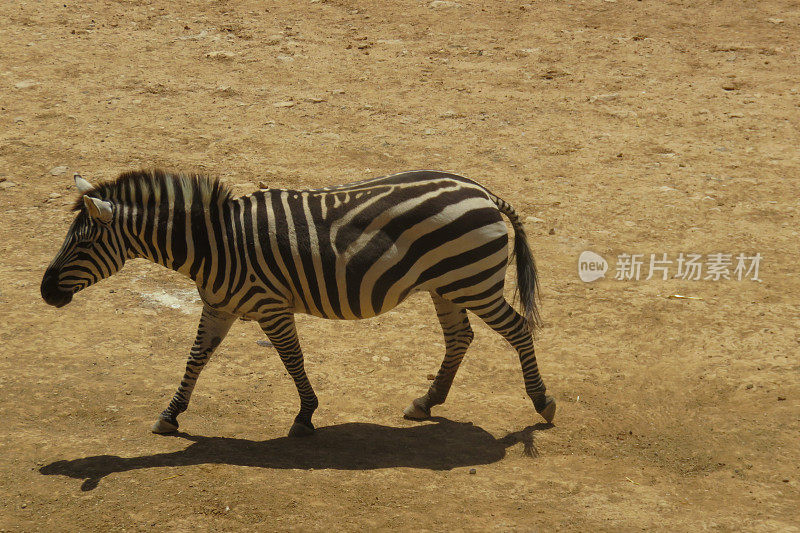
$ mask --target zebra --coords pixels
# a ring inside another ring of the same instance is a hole
[[[512,206],[471,179],[446,172],[427,170],[409,171],[350,184],[308,190],[264,189],[234,199],[231,189],[211,177],[155,169],[124,172],[115,179],[93,185],[76,173],[74,182],[80,194],[72,208],[77,214],[61,247],[44,274],[40,290],[45,303],[59,308],[69,303],[75,293],[119,271],[127,259],[145,258],[194,279],[203,307],[196,336],[179,387],[151,429],[155,433],[169,433],[178,430],[177,416],[187,409],[198,376],[237,318],[256,321],[277,351],[299,392],[300,408],[288,436],[304,436],[314,433],[312,416],[319,402],[305,371],[302,352],[295,325],[296,312],[329,319],[349,320],[371,318],[393,309],[415,291],[429,291],[445,337],[445,356],[429,390],[403,410],[405,418],[421,420],[431,417],[431,408],[444,402],[473,335],[467,312],[471,311],[514,346],[519,355],[526,392],[545,421],[552,424],[557,403],[546,392],[535,358],[532,332],[539,326],[537,271],[522,223]],[[516,255],[517,289],[523,314],[516,311],[504,296],[505,268]],[[509,232],[501,214],[507,216],[514,230],[514,245],[509,259]]]

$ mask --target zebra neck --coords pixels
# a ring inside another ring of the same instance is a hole
[[[199,202],[189,200],[183,205],[162,205],[155,209],[139,206],[129,207],[123,210],[123,237],[127,245],[129,258],[144,258],[188,276],[200,286],[208,287],[213,292],[218,292],[224,280],[225,257],[229,255],[228,245],[232,236],[232,225],[228,206],[218,202]]]

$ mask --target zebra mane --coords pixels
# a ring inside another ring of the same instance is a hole
[[[231,190],[217,179],[194,173],[186,174],[169,172],[162,169],[154,169],[123,172],[114,180],[101,182],[84,194],[100,199],[110,201],[130,199],[130,190],[136,190],[143,202],[147,202],[151,197],[155,197],[158,203],[172,199],[163,196],[179,188],[183,191],[184,195],[191,194],[194,198],[197,194],[204,203],[223,203],[232,199],[233,195]],[[79,211],[84,208],[83,194],[76,199],[71,211]]]

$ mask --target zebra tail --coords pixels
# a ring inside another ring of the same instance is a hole
[[[514,230],[514,243],[509,262],[516,260],[517,283],[512,301],[516,302],[518,297],[522,305],[523,314],[527,321],[529,328],[533,332],[542,326],[541,318],[538,307],[540,299],[539,290],[539,281],[535,261],[528,242],[524,227],[516,212],[512,206],[500,198],[490,194],[492,200],[501,212],[508,217]]]

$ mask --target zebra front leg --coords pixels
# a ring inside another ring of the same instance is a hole
[[[235,316],[204,306],[201,317],[196,338],[188,359],[184,376],[177,390],[168,406],[161,414],[159,418],[152,428],[152,432],[160,434],[176,431],[178,427],[177,416],[187,408],[193,390],[200,373],[216,348],[225,337],[236,318]]]
[[[431,407],[444,403],[460,364],[474,336],[465,310],[452,302],[441,297],[435,293],[431,293],[439,320],[443,330],[446,350],[444,359],[436,376],[427,393],[423,396],[414,400],[411,405],[404,410],[404,417],[412,419],[421,420],[429,418]]]
[[[312,416],[318,405],[318,400],[305,372],[303,356],[295,326],[294,315],[288,313],[268,317],[258,322],[276,349],[286,369],[293,378],[300,397],[300,409],[288,434],[291,437],[310,436],[314,431]]]

